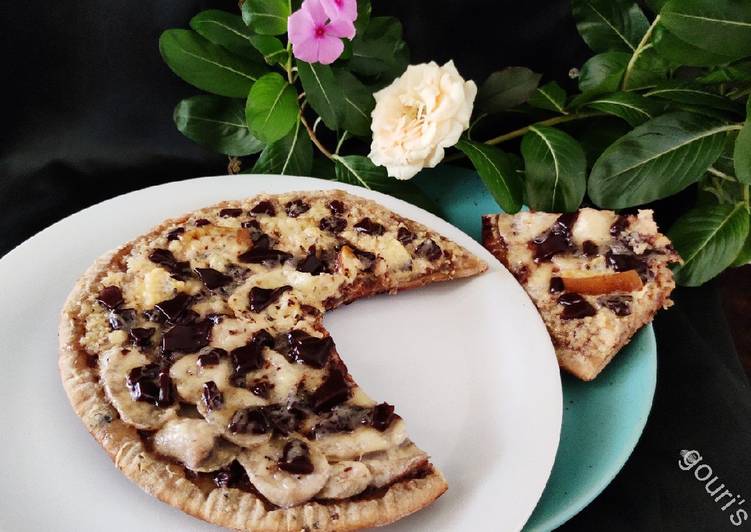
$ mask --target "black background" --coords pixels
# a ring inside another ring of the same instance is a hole
[[[0,23],[5,77],[0,149],[0,256],[45,226],[83,207],[130,190],[177,179],[224,173],[227,159],[209,153],[179,135],[170,117],[178,99],[198,92],[177,79],[161,61],[157,47],[158,36],[164,28],[184,27],[195,12],[207,8],[237,9],[232,2],[145,0],[41,0],[6,4]],[[734,350],[720,306],[716,288],[712,283],[702,288],[676,291],[676,307],[659,315],[655,322],[659,346],[658,388],[648,425],[631,459],[610,486],[591,505],[561,529],[568,531],[694,530],[698,531],[751,530],[750,522],[736,528],[691,473],[678,469],[679,450],[696,448],[730,491],[750,500],[743,506],[751,514],[751,391]],[[571,67],[579,67],[590,54],[576,32],[567,0],[421,0],[397,1],[375,0],[375,13],[399,15],[404,24],[413,62],[454,60],[463,76],[481,81],[488,73],[508,65],[524,65],[570,86],[567,73]],[[683,195],[663,205],[658,214],[664,221],[687,197]]]

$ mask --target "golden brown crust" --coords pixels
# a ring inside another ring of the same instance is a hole
[[[153,496],[194,516],[214,524],[240,530],[269,531],[325,530],[342,531],[388,524],[425,507],[446,491],[447,485],[442,475],[430,465],[424,476],[395,482],[381,495],[374,499],[346,500],[323,504],[312,501],[293,508],[268,510],[261,499],[252,493],[232,488],[215,488],[205,491],[186,477],[184,468],[148,451],[137,431],[121,420],[115,408],[108,402],[96,368],[88,365],[88,353],[79,345],[84,323],[81,313],[81,303],[88,294],[94,293],[102,277],[113,268],[117,268],[133,246],[152,239],[187,219],[190,214],[163,222],[148,233],[117,249],[102,256],[86,271],[70,293],[63,308],[59,328],[59,367],[64,387],[75,411],[91,434],[107,452],[115,464],[127,477]],[[487,266],[467,252],[458,269],[438,272],[394,286],[363,285],[348,295],[348,301],[387,290],[393,291],[418,287],[436,281],[473,275],[484,270]],[[233,202],[223,202],[210,209],[232,206]],[[324,194],[343,195],[339,190]],[[346,195],[349,202],[354,197]],[[369,202],[358,197],[357,201]]]

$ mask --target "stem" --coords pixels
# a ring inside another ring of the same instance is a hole
[[[338,142],[335,150],[335,154],[338,155],[343,144],[347,137],[348,132],[345,130],[340,138]]]
[[[730,176],[719,170],[711,166],[707,169],[707,172],[724,180],[733,182],[737,180],[732,176]]]
[[[743,185],[743,200],[745,204],[747,210],[751,210],[750,191],[750,185],[746,184],[747,185]]]
[[[485,141],[485,144],[492,145],[496,145],[521,136],[527,133],[532,125],[546,126],[550,126],[562,123],[598,116],[603,116],[607,113],[599,112],[585,112],[571,115],[558,116],[532,124],[516,130],[501,135]]]
[[[628,81],[636,62],[643,51],[652,45],[648,44],[653,31],[660,19],[660,15],[658,14],[653,21],[645,33],[631,57],[626,67],[621,86],[623,90],[627,90]]]
[[[291,85],[294,83],[292,65],[291,42],[287,42],[287,48],[286,46],[288,55],[287,60],[285,67],[287,74],[288,81]]]
[[[739,99],[746,95],[751,94],[751,87],[749,87],[745,89],[737,89],[739,90],[729,92],[726,96],[727,96],[732,99],[735,100]]]
[[[313,130],[309,125],[306,120],[303,114],[301,108],[300,120],[307,132],[309,137],[313,143],[321,153],[329,159],[333,160],[334,156],[320,141]]]

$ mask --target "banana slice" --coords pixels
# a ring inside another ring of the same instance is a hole
[[[160,408],[146,402],[133,400],[126,383],[128,375],[133,369],[144,366],[150,363],[149,359],[137,349],[133,348],[126,349],[120,348],[114,348],[102,354],[99,361],[100,369],[100,378],[107,396],[110,401],[124,421],[138,429],[149,430],[155,430],[160,428],[168,421],[176,417],[177,407]]]
[[[303,443],[301,439],[291,438],[271,441],[251,450],[244,451],[238,456],[238,460],[246,471],[253,486],[272,503],[284,508],[301,504],[309,500],[322,490],[329,478],[330,467],[324,455],[310,442]],[[284,460],[297,458],[290,452],[290,448],[299,447],[302,443],[307,449],[307,458],[311,467],[311,472],[304,474],[297,474],[283,470],[279,464]]]
[[[399,445],[406,440],[406,429],[404,421],[397,418],[386,431],[382,432],[370,427],[361,427],[349,432],[327,434],[319,436],[316,442],[320,450],[327,458],[338,461],[342,460],[357,459],[366,454],[385,450]]]
[[[167,422],[154,436],[154,449],[161,454],[177,459],[189,469],[196,471],[204,470],[207,462],[212,458],[211,462],[223,462],[230,453],[224,452],[219,456],[213,456],[218,434],[215,428],[202,419],[175,419]],[[209,468],[214,467],[215,463],[210,463]]]
[[[370,471],[372,477],[371,484],[376,487],[381,487],[387,485],[425,463],[428,459],[428,455],[415,446],[411,441],[406,441],[403,445],[373,454],[369,456],[363,457],[362,461]]]
[[[318,498],[331,499],[343,499],[351,497],[360,493],[366,489],[372,480],[372,475],[368,467],[361,462],[355,461],[343,461],[331,465],[330,475],[329,479],[324,487],[317,495]]]
[[[230,361],[226,359],[221,359],[217,365],[200,367],[197,362],[200,355],[187,355],[178,360],[170,367],[170,376],[175,384],[178,394],[183,400],[196,404],[200,402],[204,383],[213,381],[221,391],[230,387],[229,380],[232,370]]]

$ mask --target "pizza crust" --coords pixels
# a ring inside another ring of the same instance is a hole
[[[447,490],[447,484],[442,474],[426,461],[418,477],[397,480],[375,498],[320,502],[314,501],[286,509],[268,509],[262,499],[252,493],[233,488],[214,488],[206,492],[185,476],[184,466],[166,460],[148,451],[137,430],[123,421],[108,400],[99,379],[98,370],[89,364],[89,356],[81,344],[85,323],[82,316],[82,302],[87,295],[93,293],[100,282],[112,270],[112,266],[121,264],[134,245],[154,239],[169,229],[186,221],[194,212],[181,217],[165,221],[150,232],[97,259],[76,284],[63,306],[59,328],[59,367],[64,387],[75,411],[91,434],[107,452],[117,468],[146,492],[189,514],[213,524],[240,530],[267,531],[352,530],[389,524],[427,506]],[[433,282],[474,275],[486,269],[486,264],[462,249],[466,255],[457,261],[461,266],[449,272],[436,272],[389,287],[390,292],[419,287]],[[335,303],[340,304],[387,290],[363,283],[349,292],[347,299]],[[334,190],[335,195],[345,195],[348,202],[359,202],[365,207],[371,202]],[[223,202],[203,210],[228,207],[232,202]]]

